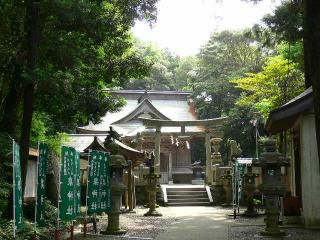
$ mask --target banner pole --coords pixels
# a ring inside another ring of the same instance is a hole
[[[33,239],[36,240],[36,236],[37,220],[37,212],[38,196],[38,187],[39,181],[38,181],[39,176],[39,172],[40,156],[40,143],[38,140],[38,149],[37,164],[36,177],[36,181],[35,198],[35,212],[34,225],[35,223],[34,228],[34,232]]]
[[[88,209],[88,187],[89,179],[90,163],[89,165],[90,157],[91,149],[89,149],[88,152],[88,156],[87,173],[87,178],[86,193],[85,202],[86,206],[85,217],[84,224],[84,228],[83,233],[84,233],[83,237],[86,238],[87,232],[87,225]]]
[[[13,165],[12,163],[13,169],[13,224],[14,222],[13,231],[13,237],[15,240],[16,236],[16,226],[15,209],[16,202],[15,199],[15,150],[14,145],[15,147],[15,143],[14,139],[12,139],[13,143],[12,152]]]

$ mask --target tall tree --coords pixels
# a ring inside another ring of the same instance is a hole
[[[21,126],[21,134],[20,138],[22,158],[23,178],[25,180],[32,118],[34,110],[45,112],[47,116],[65,120],[59,121],[70,125],[62,129],[72,130],[72,124],[68,124],[68,120],[84,123],[88,118],[83,116],[88,113],[94,121],[99,121],[99,117],[109,110],[115,110],[109,96],[105,102],[102,89],[107,86],[121,85],[128,78],[134,76],[142,76],[148,71],[148,67],[145,63],[132,49],[132,39],[130,30],[136,19],[144,19],[151,22],[155,20],[156,14],[155,0],[145,0],[139,1],[131,0],[91,1],[30,0],[18,1],[2,1],[0,7],[1,24],[0,33],[0,39],[1,53],[0,60],[2,71],[0,77],[0,122],[1,130],[15,137],[18,135],[17,126]],[[66,87],[65,91],[57,91],[60,84]],[[18,115],[22,115],[22,122],[16,121]],[[80,93],[82,99],[75,96],[76,91]],[[70,98],[66,99],[63,93],[67,93]],[[89,110],[94,105],[100,107]],[[8,129],[2,126],[10,126]],[[50,85],[55,87],[50,89]]]
[[[228,114],[228,112],[233,106],[240,93],[230,82],[231,79],[237,78],[243,76],[247,72],[256,72],[260,70],[265,57],[265,53],[261,48],[258,41],[253,36],[249,30],[245,30],[240,32],[235,32],[225,31],[213,34],[205,45],[200,51],[198,58],[198,66],[196,79],[192,85],[196,99],[196,105],[199,112],[200,118],[207,118],[218,117],[222,114]]]
[[[303,42],[303,46],[305,74],[305,84],[306,88],[312,86],[313,90],[314,109],[315,113],[316,132],[318,148],[318,155],[320,160],[320,71],[319,67],[320,61],[320,33],[319,29],[320,23],[320,2],[316,0],[289,0],[291,1],[286,1],[290,7],[289,12],[293,15],[298,16],[302,16],[303,20],[302,26],[296,24],[295,29],[302,33]],[[293,21],[288,20],[297,19],[292,17],[290,18],[286,18],[285,25]],[[254,2],[263,1],[261,0],[248,0]],[[281,29],[286,30],[286,27]]]

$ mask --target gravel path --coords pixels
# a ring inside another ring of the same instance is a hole
[[[110,239],[114,240],[125,239],[134,239],[147,240],[156,239],[160,240],[164,239],[168,240],[173,239],[182,240],[191,239],[204,240],[208,239],[221,240],[267,240],[271,238],[261,236],[260,232],[264,230],[264,216],[253,218],[238,217],[235,219],[227,214],[232,213],[232,210],[227,208],[213,207],[161,207],[157,210],[164,215],[161,217],[146,217],[142,215],[148,210],[143,207],[137,207],[135,210],[136,213],[125,213],[120,215],[120,221],[121,227],[127,230],[127,233],[119,236],[91,235],[92,229],[87,239],[89,240]],[[289,240],[320,240],[320,230],[309,230],[302,228],[284,227],[281,228],[288,234],[286,236],[278,239]],[[106,230],[107,221],[107,215],[101,217],[98,225],[98,229]],[[80,228],[77,228],[78,233],[75,239],[79,240],[83,239],[80,233]]]
[[[238,225],[240,226],[231,226],[229,229],[229,240],[245,240],[249,239],[251,240],[255,240],[274,239],[269,237],[261,236],[260,233],[264,230],[264,226],[242,226]],[[287,233],[287,235],[283,237],[277,238],[275,239],[291,240],[320,240],[320,231],[318,230],[312,230],[300,228],[289,228],[283,227],[282,230]]]
[[[261,235],[260,232],[264,231],[265,227],[264,220],[265,216],[259,216],[261,217],[248,218],[240,217],[234,220],[232,224],[231,223],[229,227],[228,240],[248,240],[246,239],[255,240],[264,240],[275,239]],[[281,226],[281,230],[285,232],[287,236],[281,237],[276,239],[293,240],[320,240],[320,230],[312,230],[303,228],[298,226],[288,227],[285,225]]]
[[[121,228],[126,229],[127,233],[119,236],[91,235],[93,234],[92,230],[89,230],[88,240],[95,239],[153,239],[160,233],[166,230],[167,227],[173,223],[178,220],[171,212],[168,208],[162,208],[156,209],[164,215],[161,217],[146,217],[142,215],[147,212],[146,208],[138,206],[135,210],[136,213],[124,213],[120,215],[120,224]],[[101,217],[97,227],[98,227],[98,230],[105,230],[107,225],[107,214],[106,216]],[[76,239],[82,239],[81,233]],[[80,231],[80,229],[77,230]]]

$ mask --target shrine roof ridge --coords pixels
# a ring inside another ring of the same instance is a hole
[[[208,126],[206,127],[215,126],[222,126],[228,118],[229,117],[221,117],[219,118],[208,119],[198,120],[179,120],[181,121],[166,120],[152,119],[140,118],[143,122],[144,125],[148,127],[157,127],[170,126],[174,127],[185,126]]]
[[[111,93],[134,94],[143,94],[147,91],[148,94],[155,95],[191,95],[192,93],[192,91],[170,91],[154,90],[143,90],[145,89],[137,90],[120,90],[108,89],[103,90]]]

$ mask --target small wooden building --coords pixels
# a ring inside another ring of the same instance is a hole
[[[290,181],[292,196],[297,197],[301,200],[302,204],[301,214],[307,228],[320,227],[320,173],[315,124],[315,119],[313,101],[312,88],[310,87],[304,92],[279,108],[270,113],[266,126],[267,131],[273,134],[285,131],[290,131],[291,154],[291,166],[288,173]]]

